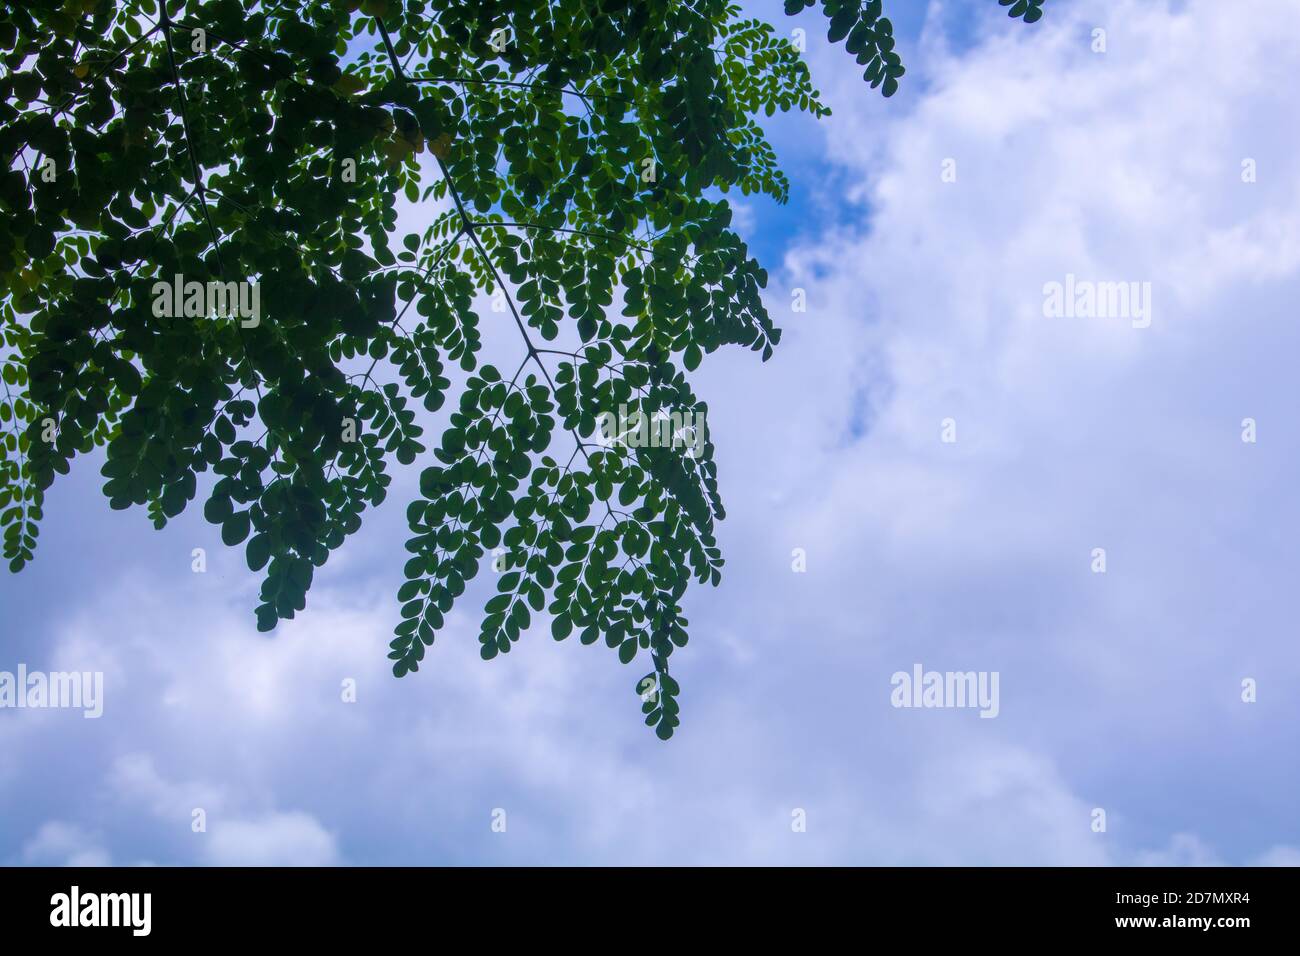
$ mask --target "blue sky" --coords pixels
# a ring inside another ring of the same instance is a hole
[[[0,711],[0,861],[11,863],[620,863],[1105,864],[1300,863],[1296,802],[1300,675],[1294,610],[1300,441],[1293,384],[1300,286],[1299,35],[1277,27],[1296,15],[1295,0],[1251,0],[1251,18],[1213,0],[1054,0],[1036,27],[1010,22],[992,0],[904,1],[896,18],[910,72],[893,100],[865,91],[851,62],[810,28],[809,62],[834,115],[821,123],[790,116],[770,126],[794,188],[788,208],[750,197],[738,205],[742,229],[773,275],[767,303],[787,337],[767,366],[747,352],[714,353],[699,371],[729,516],[719,534],[728,561],[722,587],[688,592],[693,641],[673,661],[684,690],[681,733],[663,744],[638,722],[633,673],[600,647],[553,642],[541,625],[511,654],[487,664],[477,658],[477,601],[462,602],[420,673],[396,682],[385,660],[403,554],[404,509],[419,469],[400,471],[388,502],[318,575],[307,612],[269,637],[253,631],[254,578],[194,509],[159,534],[141,512],[109,512],[91,460],[54,486],[35,564],[0,583],[0,669],[104,671],[104,717],[86,721],[75,711]],[[1000,713],[892,707],[891,676],[918,663],[931,670],[999,673]],[[1045,317],[1043,287],[1072,275],[1083,281],[1151,283],[1149,328],[1122,317]],[[207,573],[191,573],[194,547],[207,549]],[[808,312],[791,312],[794,289],[805,290]],[[357,702],[341,701],[343,680],[356,680]],[[1093,573],[1094,548],[1106,549],[1106,573]],[[1241,441],[1245,418],[1257,422],[1257,442]],[[206,811],[207,831],[191,831],[193,809]],[[791,571],[793,549],[806,553],[807,572]],[[1256,681],[1257,700],[1242,701],[1242,680]]]

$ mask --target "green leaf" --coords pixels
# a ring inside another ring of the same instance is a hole
[[[260,570],[266,565],[270,555],[270,538],[264,534],[258,534],[250,538],[246,547],[246,558],[249,569],[255,572]]]
[[[250,528],[250,519],[247,511],[242,511],[231,514],[222,524],[221,536],[224,544],[232,547],[239,544],[248,536]]]

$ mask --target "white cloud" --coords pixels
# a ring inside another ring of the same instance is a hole
[[[227,823],[216,822],[209,833],[204,855],[205,862],[220,866],[321,866],[338,864],[339,857],[334,838],[310,815],[299,812],[273,814],[254,820],[233,820]]]
[[[83,830],[76,825],[60,821],[48,821],[24,844],[21,854],[21,862],[28,865],[49,866],[92,867],[110,866],[111,862],[110,855],[100,844],[98,837]]]
[[[729,364],[730,389],[710,394],[731,519],[723,533],[732,575],[758,582],[727,626],[751,631],[750,650],[794,672],[752,691],[779,702],[794,679],[824,695],[879,692],[890,671],[914,662],[1003,672],[1003,717],[982,728],[990,765],[1034,768],[1025,798],[1061,774],[1057,819],[1095,803],[1159,833],[1163,806],[1196,816],[1185,788],[1204,785],[1202,760],[1229,764],[1259,791],[1295,784],[1295,773],[1269,769],[1299,714],[1292,692],[1300,673],[1288,643],[1291,552],[1270,529],[1300,525],[1288,484],[1300,461],[1293,418],[1292,367],[1299,342],[1287,305],[1299,294],[1300,176],[1294,165],[1300,130],[1275,118],[1295,113],[1294,89],[1277,79],[1300,68],[1300,39],[1260,25],[1291,18],[1293,4],[1265,3],[1247,19],[1225,4],[1080,3],[1058,8],[1035,29],[1005,29],[957,56],[930,45],[929,87],[905,116],[863,102],[858,78],[827,54],[835,118],[825,125],[847,199],[863,203],[817,241],[795,250],[769,302],[788,334],[771,369]],[[1156,309],[1149,330],[1124,321],[1043,318],[1043,284],[1067,276],[1152,282]],[[1267,712],[1239,701],[1240,679],[1267,670],[1277,691]],[[1084,816],[1080,843],[1060,842],[1063,859],[1098,860]],[[904,765],[944,758],[938,741],[921,732]],[[1244,416],[1272,423],[1270,444],[1240,442]],[[982,854],[970,812],[971,832],[946,850],[956,863]],[[1106,22],[1111,52],[1097,57],[1087,48],[1088,24]],[[1105,838],[1111,860],[1135,854],[1133,829]],[[901,732],[841,707],[863,735]],[[1032,859],[1030,845],[995,842],[1004,862]],[[789,287],[808,289],[809,315],[789,314]],[[807,578],[788,573],[789,548],[808,550]],[[1251,155],[1270,173],[1243,184],[1240,160]],[[1090,552],[1107,547],[1108,575],[1090,574]],[[1184,782],[1144,780],[1151,760]],[[940,422],[956,419],[958,443],[940,442]],[[958,183],[941,181],[942,160],[957,158]],[[869,210],[869,231],[846,224]],[[1218,825],[1207,806],[1200,825]]]

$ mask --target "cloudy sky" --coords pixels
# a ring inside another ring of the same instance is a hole
[[[1052,0],[1037,26],[1010,22],[992,0],[894,0],[909,75],[893,100],[867,92],[843,50],[827,48],[813,15],[779,25],[809,29],[809,58],[833,117],[778,119],[770,128],[794,186],[789,207],[745,199],[738,221],[773,273],[767,300],[786,337],[767,366],[745,351],[711,355],[696,377],[709,404],[728,517],[719,534],[728,561],[722,587],[688,592],[693,641],[673,661],[684,690],[681,732],[665,744],[640,724],[633,673],[603,647],[554,642],[543,624],[503,659],[478,659],[476,602],[453,614],[422,671],[397,682],[385,661],[403,560],[404,505],[418,470],[399,476],[388,502],[318,576],[305,613],[267,638],[252,626],[257,582],[195,509],[158,534],[142,512],[109,512],[92,461],[53,488],[36,563],[0,581],[0,670],[98,670],[106,676],[102,719],[64,710],[0,710],[0,863],[387,863],[1299,864],[1300,661],[1295,617],[1300,449],[1295,370],[1300,292],[1300,41],[1297,0]],[[998,673],[999,711],[891,706],[892,674],[923,669]],[[1045,316],[1044,286],[1068,279],[1149,288],[1149,327],[1129,316]],[[191,573],[193,548],[207,548],[207,574]]]

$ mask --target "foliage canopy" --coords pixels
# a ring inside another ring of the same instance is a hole
[[[647,651],[650,670],[638,683],[646,723],[667,739],[679,722],[678,688],[668,658],[688,641],[680,602],[690,580],[718,583],[723,562],[713,527],[723,514],[711,441],[701,451],[593,442],[599,416],[615,409],[708,415],[685,376],[718,347],[737,344],[768,358],[781,338],[760,298],[769,277],[731,227],[730,190],[786,201],[789,185],[756,118],[792,109],[827,115],[794,43],[725,0],[368,0],[353,2],[32,0],[7,5],[0,20],[0,148],[9,161],[1,179],[0,520],[4,558],[15,572],[33,558],[45,492],[76,456],[104,447],[103,490],[115,510],[141,504],[160,528],[205,490],[204,515],[263,577],[256,621],[263,631],[303,610],[314,573],[386,496],[390,464],[422,462],[418,496],[407,508],[410,536],[391,655],[395,675],[417,670],[448,612],[493,550],[505,561],[478,635],[484,659],[505,652],[543,611],[555,638],[607,643],[625,664]],[[880,0],[784,0],[788,15],[819,5],[828,37],[857,59],[870,86],[892,96],[904,72]],[[260,319],[158,307],[158,288],[178,277],[201,284],[256,283]],[[482,347],[481,325],[500,320],[518,331],[516,353],[495,365]],[[430,204],[423,232],[396,235],[401,201]],[[430,451],[414,403],[443,416],[441,437]],[[1042,0],[998,0],[1015,17],[1037,21]]]

